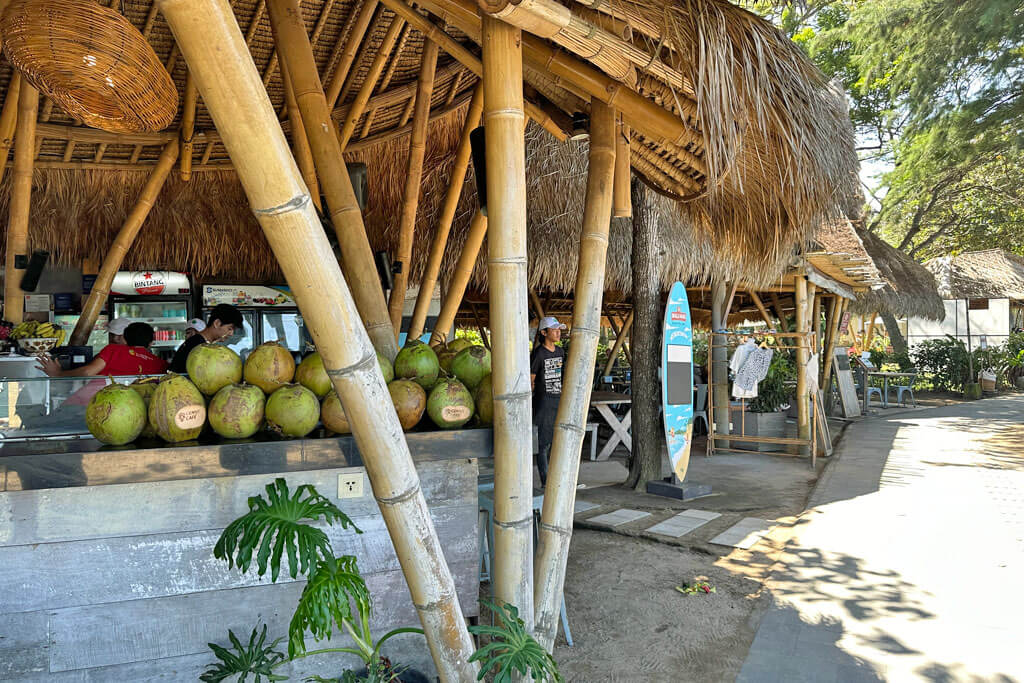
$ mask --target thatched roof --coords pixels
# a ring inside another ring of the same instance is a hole
[[[885,287],[860,293],[851,308],[855,313],[870,314],[877,312],[888,312],[900,317],[919,317],[942,321],[945,315],[943,303],[937,291],[935,279],[929,270],[866,229],[860,228],[857,233],[885,282]]]
[[[587,69],[667,110],[689,142],[674,142],[634,129],[631,158],[634,172],[675,203],[656,201],[718,252],[731,255],[724,269],[744,267],[764,276],[834,210],[856,168],[852,132],[841,98],[826,85],[821,75],[788,39],[760,18],[723,0],[625,0],[618,4],[569,2],[574,18],[606,25],[614,18],[629,26],[599,55],[648,55],[647,63],[616,73],[585,45],[529,38],[578,70]],[[167,132],[118,137],[83,127],[49,101],[42,102],[40,114],[36,193],[52,191],[53,197],[35,198],[30,241],[55,247],[48,233],[72,234],[61,258],[72,261],[84,252],[101,253],[143,180],[134,170],[152,167],[162,145],[176,138],[181,112]],[[172,179],[155,208],[141,245],[129,257],[129,263],[154,262],[207,274],[263,276],[275,267],[261,260],[261,238],[246,231],[245,203],[233,178],[219,173],[231,164],[203,104],[199,104],[193,162],[196,172],[189,186]],[[371,160],[371,203],[368,230],[375,245],[387,243],[402,183],[408,124],[423,41],[419,30],[403,28],[345,156]],[[365,0],[304,0],[301,5],[325,88],[333,79],[344,84],[334,116],[339,121],[346,115],[396,15],[379,5],[347,77],[337,69]],[[472,71],[442,50],[432,100],[433,124],[417,243],[432,230],[437,197],[447,182],[447,166],[469,94],[478,80]],[[274,105],[284,113],[284,93],[264,0],[232,0],[231,4]],[[550,115],[549,130],[575,111],[586,111],[590,104],[579,86],[528,61],[525,73],[530,104]],[[185,68],[166,23],[151,0],[122,0],[113,4],[141,31],[170,72],[180,93],[184,89]],[[470,0],[426,0],[417,4],[432,22],[474,54],[478,54],[476,7]],[[700,251],[678,251],[681,260],[667,267],[685,274],[708,270]],[[209,244],[236,243],[240,257],[220,260]],[[0,64],[0,97],[5,97],[12,66]]]
[[[843,217],[821,223],[815,233],[812,242],[804,252],[805,260],[823,273],[840,283],[859,291],[878,288],[885,284],[876,265],[850,220]]]
[[[985,298],[1003,298],[1024,299],[1024,258],[1001,249],[990,249],[951,256],[933,258],[925,263],[925,267],[933,273],[938,284],[939,293],[943,299]]]

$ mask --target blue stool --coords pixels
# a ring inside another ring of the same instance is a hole
[[[484,519],[480,527],[480,580],[491,581],[491,570],[494,560],[493,527],[492,523],[494,512],[493,496],[488,494],[494,491],[494,483],[478,484],[478,495],[480,510]],[[535,489],[533,499],[534,523],[533,528],[535,545],[538,540],[538,533],[537,516],[543,505],[544,493]],[[574,645],[569,624],[563,594],[560,610],[561,622],[566,641],[570,648]]]

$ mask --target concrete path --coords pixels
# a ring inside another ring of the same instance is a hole
[[[851,425],[837,450],[838,460],[828,467],[769,582],[774,604],[762,621],[737,681],[816,681],[1024,681],[1024,397],[1013,396],[867,419]]]

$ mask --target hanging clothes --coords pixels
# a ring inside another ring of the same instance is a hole
[[[745,342],[737,346],[730,361],[729,368],[734,374],[738,373],[745,362],[749,353],[757,347],[752,339],[747,339]]]
[[[757,397],[757,384],[766,377],[773,355],[772,349],[754,346],[747,354],[735,377],[733,387],[733,397],[747,399]]]
[[[805,376],[809,393],[816,394],[819,388],[818,382],[819,370],[819,355],[816,353],[812,353],[805,367]]]

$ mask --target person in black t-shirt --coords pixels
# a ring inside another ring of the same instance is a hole
[[[203,343],[220,341],[232,335],[235,330],[243,326],[243,317],[237,308],[228,304],[218,304],[211,311],[205,328],[189,337],[178,348],[171,363],[170,370],[177,373],[187,373],[187,358],[192,349]]]
[[[561,331],[567,328],[552,316],[541,319],[539,326],[539,332],[543,341],[535,348],[531,357],[531,382],[533,393],[534,421],[538,429],[538,444],[537,463],[542,484],[546,483],[548,467],[548,454],[553,438],[554,428],[562,387],[562,370],[565,356],[564,349],[556,345],[561,339]]]

